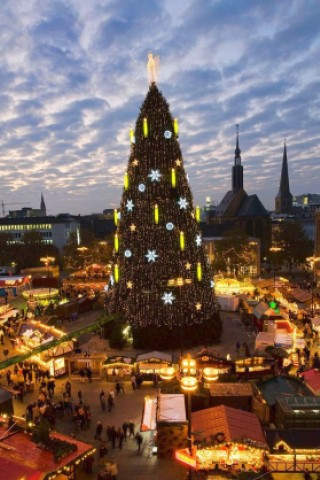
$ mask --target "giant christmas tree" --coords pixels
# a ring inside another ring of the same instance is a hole
[[[195,209],[179,145],[177,120],[172,117],[167,103],[158,88],[151,74],[150,86],[136,123],[135,130],[130,132],[131,151],[127,170],[124,177],[124,187],[120,211],[115,211],[115,222],[117,226],[114,241],[114,286],[110,294],[110,312],[121,312],[124,321],[132,326],[134,346],[138,348],[150,348],[187,347],[199,344],[208,344],[220,341],[221,325],[217,302],[214,295],[212,277],[206,258],[199,225],[201,211]]]

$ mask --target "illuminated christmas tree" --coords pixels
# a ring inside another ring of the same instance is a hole
[[[150,66],[150,86],[136,123],[135,130],[130,132],[131,152],[127,170],[124,177],[124,187],[120,211],[115,211],[115,222],[117,226],[114,241],[114,286],[111,293],[110,312],[122,312],[125,321],[132,326],[135,347],[150,348],[184,347],[199,344],[209,345],[220,340],[221,324],[217,302],[214,295],[212,276],[207,262],[199,226],[201,209],[193,207],[193,201],[179,144],[178,121],[171,116],[168,104],[156,86],[155,69]]]

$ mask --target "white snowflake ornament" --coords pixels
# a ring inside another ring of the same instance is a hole
[[[164,295],[161,297],[164,303],[164,304],[168,304],[172,305],[172,304],[175,299],[175,298],[172,292],[164,292]]]

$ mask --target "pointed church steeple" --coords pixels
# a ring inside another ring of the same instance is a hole
[[[41,192],[41,196],[40,209],[42,212],[43,216],[46,216],[46,206],[43,195]]]
[[[281,174],[279,191],[275,199],[275,209],[276,213],[290,213],[292,209],[292,195],[290,191],[289,184],[288,164],[287,155],[287,151],[286,138],[284,144],[283,156]]]
[[[243,167],[241,164],[241,151],[239,145],[239,126],[237,123],[236,128],[236,141],[235,158],[235,162],[233,167],[232,168],[232,190],[235,191],[241,189],[243,189]]]

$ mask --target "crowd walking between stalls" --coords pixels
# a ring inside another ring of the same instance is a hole
[[[16,366],[11,373],[8,369],[7,376],[1,379],[1,383],[8,388],[12,387],[11,377],[17,376],[22,382],[23,395],[17,398],[17,404],[28,422],[39,425],[43,419],[49,422],[51,428],[58,431],[62,431],[76,438],[82,439],[96,445],[97,452],[95,458],[87,460],[84,464],[85,472],[90,473],[92,471],[98,475],[99,480],[117,480],[118,463],[110,461],[110,457],[114,458],[116,453],[129,448],[139,454],[143,451],[144,438],[140,431],[140,418],[131,418],[124,413],[123,417],[119,422],[119,415],[117,411],[117,405],[122,404],[122,410],[125,402],[130,402],[128,393],[135,396],[141,387],[138,383],[134,374],[128,381],[121,381],[92,380],[92,375],[84,370],[85,376],[80,375],[78,379],[54,379],[47,371],[39,369],[36,364],[26,363],[20,367]],[[28,380],[34,384],[33,392],[25,392],[25,384]],[[141,404],[143,396],[141,391]]]

